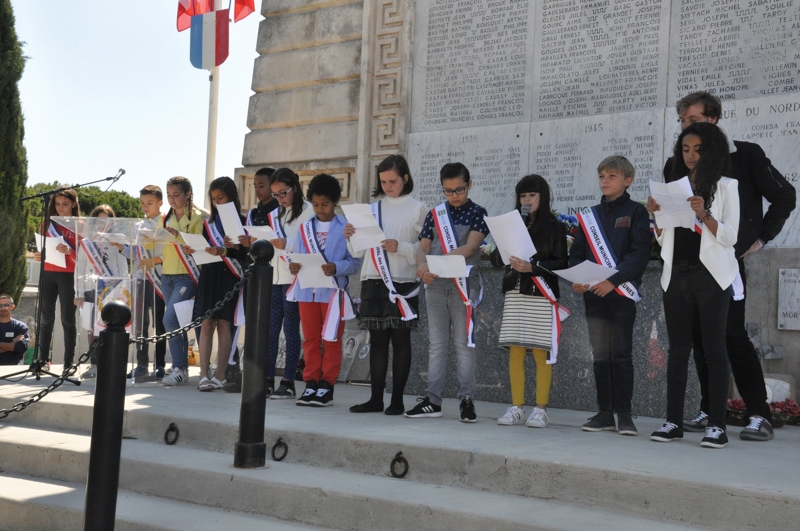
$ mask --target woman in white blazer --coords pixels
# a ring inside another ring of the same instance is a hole
[[[664,263],[661,281],[666,322],[670,345],[667,372],[667,418],[662,427],[651,435],[651,441],[666,442],[684,437],[682,427],[688,363],[692,348],[692,321],[698,321],[709,372],[709,423],[700,446],[720,449],[728,445],[725,430],[729,373],[725,339],[727,310],[732,294],[731,286],[739,273],[734,251],[738,230],[740,212],[737,181],[723,176],[728,170],[730,162],[727,139],[716,125],[708,123],[695,123],[683,130],[675,145],[671,182],[687,176],[695,195],[688,199],[696,217],[693,228],[660,228],[656,217],[656,234]],[[651,196],[646,207],[651,213],[659,211],[660,207]]]

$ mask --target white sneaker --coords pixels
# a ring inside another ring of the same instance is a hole
[[[162,384],[168,386],[175,386],[184,385],[188,380],[188,373],[186,370],[178,368],[172,368],[170,373],[166,374],[161,381]]]
[[[521,408],[516,406],[512,406],[507,409],[505,414],[501,417],[496,420],[498,425],[510,426],[514,425],[521,424],[523,418],[525,414],[524,410]]]
[[[532,413],[527,420],[526,425],[527,427],[536,428],[544,428],[548,426],[549,422],[549,418],[547,414],[546,410],[536,407],[535,407]]]

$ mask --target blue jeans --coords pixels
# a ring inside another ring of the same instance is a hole
[[[636,310],[635,302],[629,298],[607,296],[603,298],[585,298],[585,305],[590,344],[592,348],[594,362],[593,366],[596,385],[599,411],[629,414],[631,410],[634,376],[634,369],[632,359],[632,339]]]
[[[283,379],[294,382],[301,347],[300,330],[300,318],[298,302],[286,301],[286,294],[290,284],[273,285],[271,311],[268,377],[271,382],[275,375],[275,369],[279,348],[280,331],[283,327],[286,344],[285,351],[285,367]]]
[[[466,327],[466,306],[460,296],[458,289],[453,283],[452,287],[443,288],[437,287],[427,287],[425,296],[429,331],[429,344],[428,383],[426,394],[432,404],[442,405],[442,395],[445,389],[448,348],[452,340],[457,356],[457,374],[460,386],[457,397],[461,399],[468,397],[474,398],[477,389],[476,374],[476,350],[467,346],[468,342]],[[479,290],[471,288],[473,284],[477,285],[479,280],[475,279],[470,285],[470,295],[473,301]]]
[[[163,322],[166,331],[170,332],[180,328],[177,316],[174,308],[175,304],[192,298],[196,292],[196,286],[189,275],[162,275],[162,291],[165,303]],[[175,336],[168,340],[169,348],[172,359],[173,368],[188,369],[188,337],[186,332]]]

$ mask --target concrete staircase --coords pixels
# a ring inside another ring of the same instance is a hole
[[[128,530],[227,529],[360,529],[559,530],[584,529],[795,529],[800,521],[800,484],[797,480],[796,454],[800,441],[800,428],[785,427],[768,443],[745,443],[737,438],[738,429],[730,430],[731,444],[724,450],[701,449],[700,434],[687,434],[684,440],[666,444],[651,443],[647,436],[662,420],[638,418],[640,437],[624,437],[612,432],[586,433],[579,430],[588,413],[551,409],[551,426],[543,430],[496,426],[495,419],[505,411],[502,405],[477,402],[478,424],[459,423],[457,401],[446,401],[443,419],[408,419],[377,414],[353,415],[346,408],[367,398],[368,389],[337,385],[333,408],[300,408],[291,401],[268,401],[266,420],[268,448],[280,437],[289,445],[286,459],[256,470],[233,469],[233,450],[237,435],[239,395],[196,392],[194,377],[188,386],[174,389],[147,383],[128,387],[116,528]],[[61,388],[40,402],[0,423],[0,530],[81,529],[93,399],[91,381],[78,388]],[[35,393],[42,384],[31,379],[19,384],[0,383],[0,409]],[[409,462],[409,473],[401,480],[390,476],[390,462],[400,450]],[[168,447],[163,440],[165,430],[173,421],[181,431],[177,444]]]

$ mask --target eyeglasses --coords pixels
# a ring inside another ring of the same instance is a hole
[[[0,309],[10,308],[15,305],[11,304],[13,303],[3,303],[5,304],[0,304]]]
[[[270,195],[274,198],[278,199],[279,198],[283,198],[293,191],[293,189],[291,188],[278,193],[271,193]]]
[[[466,192],[468,187],[467,186],[463,186],[457,188],[453,190],[449,189],[443,189],[443,192],[445,196],[449,197],[454,195],[458,196],[462,195]]]

